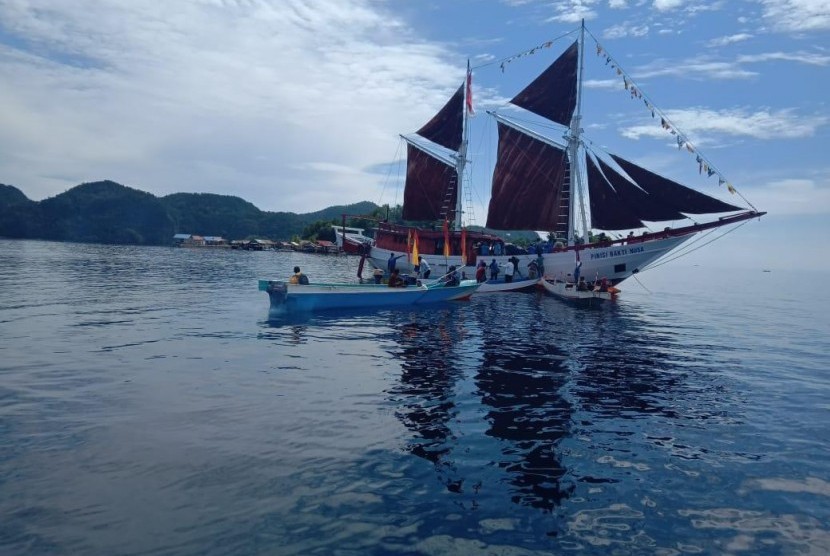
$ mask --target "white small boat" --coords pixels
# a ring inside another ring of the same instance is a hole
[[[527,290],[535,288],[538,282],[538,279],[525,278],[518,278],[510,282],[506,282],[502,280],[489,280],[482,283],[477,293],[492,293]]]
[[[502,280],[489,280],[480,283],[480,286],[476,293],[482,294],[485,293],[493,293],[515,291],[519,291],[533,289],[537,286],[538,279],[523,278],[519,278],[510,282],[506,282]],[[421,279],[422,283],[431,286],[439,283],[439,279]],[[468,283],[475,283],[475,280],[463,280],[461,284]]]
[[[364,235],[364,230],[361,228],[336,225],[332,225],[335,235],[336,245],[342,251],[348,254],[361,254],[374,244],[374,239],[368,236]]]
[[[619,292],[618,288],[609,287],[607,291],[596,291],[593,289],[579,289],[576,284],[557,279],[555,280],[542,279],[539,282],[547,293],[564,300],[579,303],[590,304],[596,302],[602,302],[612,300],[616,297]]]
[[[285,310],[291,312],[313,311],[335,309],[364,308],[417,305],[467,299],[479,288],[480,284],[470,280],[464,280],[459,286],[429,285],[423,284],[404,287],[390,287],[386,285],[365,284],[326,283],[303,285],[289,284],[283,281],[269,280],[259,280],[259,290],[267,292],[269,296],[272,310]]]

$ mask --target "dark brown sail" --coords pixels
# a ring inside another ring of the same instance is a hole
[[[519,106],[538,115],[563,125],[568,126],[576,106],[577,88],[578,42],[574,42],[566,51],[535,80],[510,101],[513,105]]]
[[[614,160],[639,187],[647,192],[657,203],[683,213],[692,214],[708,214],[744,210],[739,207],[726,203],[677,183],[654,173],[620,157],[612,154]]]
[[[464,89],[463,84],[440,111],[426,124],[419,130],[417,134],[451,150],[458,151],[462,143],[463,123]]]
[[[414,146],[408,144],[407,155],[407,170],[402,217],[406,220],[425,221],[442,219],[447,218],[451,220],[455,211],[457,192],[457,172],[455,168],[447,165]],[[441,209],[445,206],[449,207],[449,214],[443,214]]]
[[[629,210],[641,220],[656,222],[679,220],[686,218],[683,214],[677,211],[674,207],[661,204],[659,200],[642,189],[617,172],[603,160],[598,158],[599,169],[616,192],[618,197],[623,201]]]
[[[538,140],[499,122],[498,127],[499,134],[498,159],[494,172],[486,227],[495,229],[536,230],[555,230],[568,216],[559,209],[565,177],[569,175],[569,164],[566,154],[563,150]]]
[[[622,198],[599,169],[591,156],[587,156],[586,160],[591,216],[591,227],[606,230],[622,230],[644,227],[643,223],[632,209],[629,203]],[[641,191],[643,196],[647,195]]]

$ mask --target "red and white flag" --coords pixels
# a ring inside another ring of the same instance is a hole
[[[470,69],[468,64],[467,76],[466,89],[466,104],[467,110],[469,115],[475,115],[475,112],[473,108],[472,91],[472,73]]]

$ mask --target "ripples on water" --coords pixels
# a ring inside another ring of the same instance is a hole
[[[724,289],[720,278],[690,267],[641,276],[650,293],[633,281],[626,282],[620,303],[595,310],[578,310],[535,293],[476,296],[470,302],[411,309],[269,317],[265,293],[256,291],[256,278],[286,276],[297,263],[313,278],[353,279],[356,258],[0,241],[0,551],[4,554],[274,554],[645,553],[826,554],[830,549],[830,495],[828,445],[827,296],[807,299],[792,291],[784,275],[747,273],[736,292]]]

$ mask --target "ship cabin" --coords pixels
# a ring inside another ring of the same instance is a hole
[[[497,236],[476,231],[466,231],[465,236],[466,245],[464,252],[467,256],[467,265],[475,266],[477,257],[487,257],[504,255],[508,254],[504,240]],[[414,239],[415,228],[382,222],[377,229],[375,246],[382,249],[399,252],[411,252],[412,248],[411,243]],[[439,225],[431,228],[417,228],[418,248],[419,255],[427,256],[444,256],[445,233]],[[463,233],[459,230],[449,231],[450,251],[450,256],[460,256],[462,252],[461,242]]]

